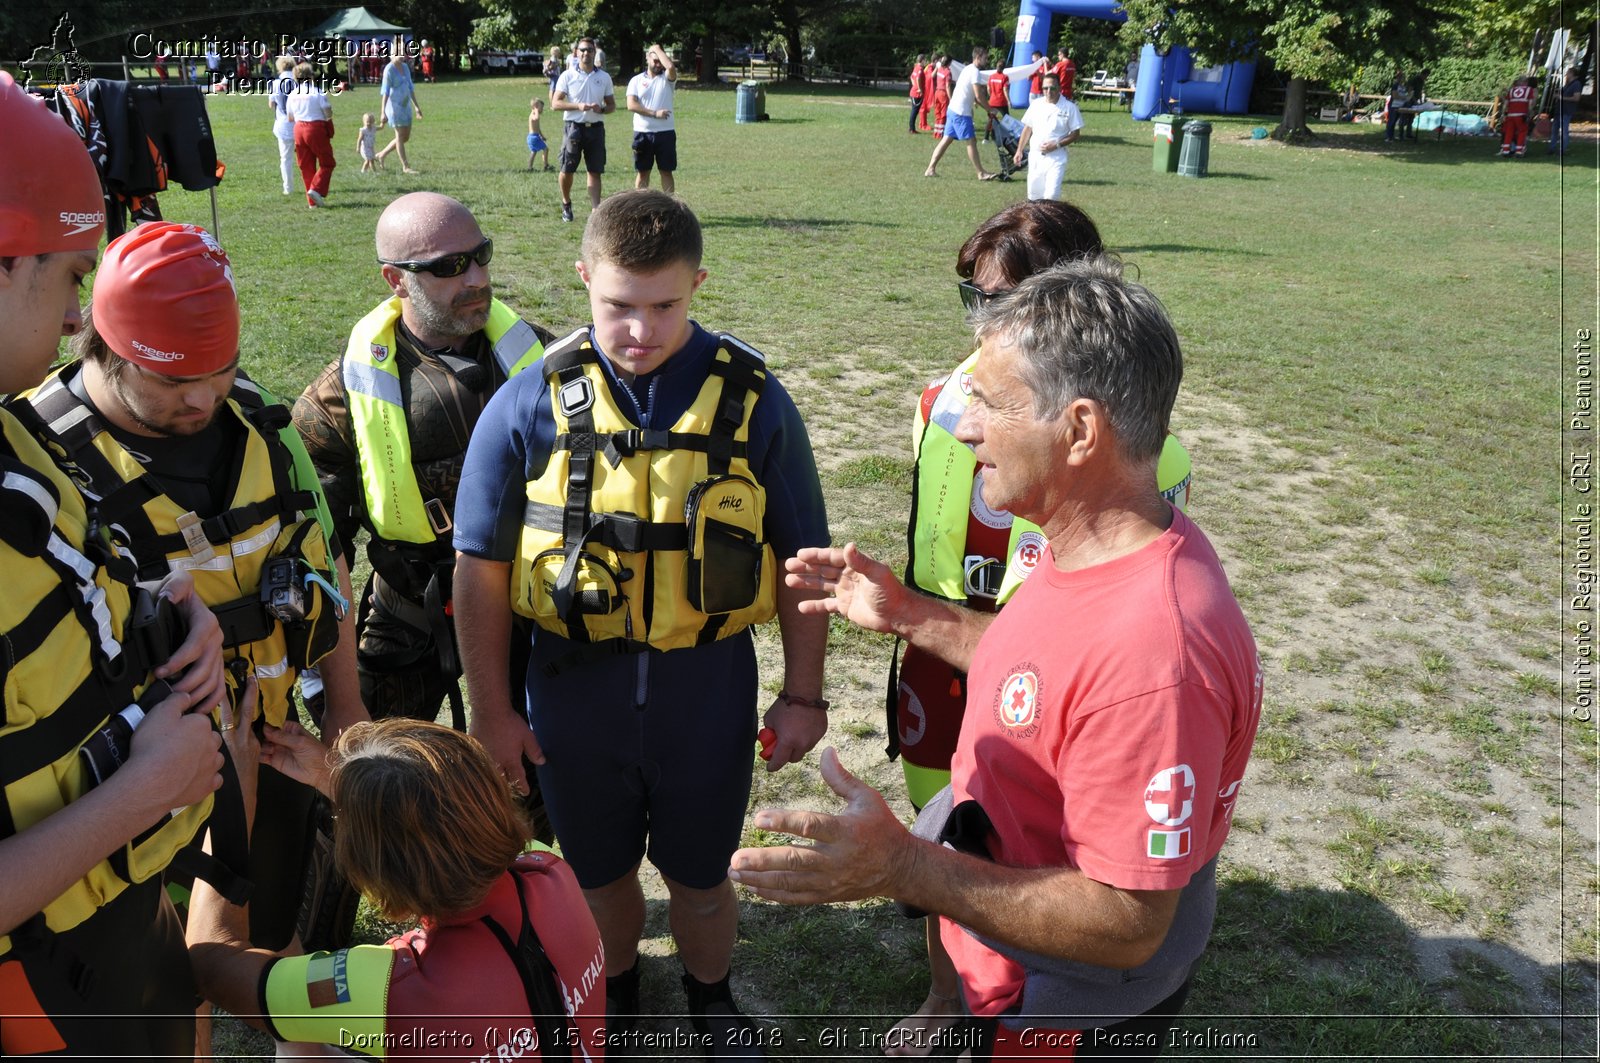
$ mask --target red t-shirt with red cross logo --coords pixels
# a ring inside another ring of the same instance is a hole
[[[1130,890],[1177,890],[1217,854],[1227,834],[1261,711],[1261,676],[1254,640],[1209,541],[1183,513],[1174,509],[1172,526],[1151,544],[1110,562],[1063,574],[1049,551],[981,639],[969,678],[967,707],[952,770],[955,802],[976,799],[994,824],[988,851],[998,863],[1019,867],[1074,867],[1098,882]],[[1024,971],[948,922],[941,935],[960,972],[969,1005],[980,1015],[994,1015],[1016,1002]]]

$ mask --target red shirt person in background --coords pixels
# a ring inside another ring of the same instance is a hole
[[[1072,99],[1076,70],[1075,62],[1069,58],[1066,48],[1058,50],[1058,60],[1054,66],[1054,72],[1059,81],[1063,99]]]
[[[1518,157],[1524,156],[1528,131],[1528,120],[1532,110],[1535,92],[1531,77],[1523,76],[1516,79],[1508,92],[1502,128],[1503,137],[1500,156],[1505,157],[1514,154]]]
[[[988,77],[988,102],[990,110],[985,136],[993,140],[996,114],[1005,115],[1009,113],[1009,79],[1004,71],[997,69]]]
[[[951,60],[948,54],[941,54],[934,68],[932,102],[933,132],[936,137],[943,135],[946,116],[949,107],[952,78],[950,66]]]
[[[909,98],[910,102],[909,133],[917,133],[918,117],[922,110],[925,91],[924,71],[925,67],[925,56],[919,53],[909,74]]]

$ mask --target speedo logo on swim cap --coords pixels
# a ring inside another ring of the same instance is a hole
[[[83,212],[61,211],[59,215],[59,221],[65,226],[75,226],[61,235],[70,236],[79,234],[101,225],[105,222],[105,215],[103,211],[91,213]]]
[[[185,357],[182,353],[157,350],[135,340],[128,341],[142,357],[167,362],[175,362],[182,361]]]

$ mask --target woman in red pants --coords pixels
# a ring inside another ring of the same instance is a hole
[[[332,144],[334,132],[331,103],[315,81],[315,68],[309,63],[300,63],[294,70],[296,85],[284,108],[294,121],[294,137],[295,153],[305,186],[308,205],[313,208],[324,205],[331,181],[331,174],[336,165]]]

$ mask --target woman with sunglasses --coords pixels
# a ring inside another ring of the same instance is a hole
[[[949,375],[924,389],[913,433],[915,465],[906,583],[926,594],[994,614],[1021,584],[1042,554],[1046,539],[1037,527],[983,504],[981,472],[969,447],[952,434],[970,398],[970,380],[978,359],[976,351]],[[1052,199],[1016,202],[986,220],[961,247],[956,264],[959,296],[966,311],[1003,297],[1025,279],[1061,262],[1105,253],[1100,234],[1089,216],[1073,205]],[[894,733],[911,801],[918,811],[947,784],[966,699],[966,674],[924,650],[908,645],[897,666],[891,663],[890,682],[896,705]],[[930,991],[919,1009],[896,1025],[886,1037],[886,1055],[918,1056],[961,1043],[957,1038],[942,1042],[939,1035],[962,1020],[957,974],[939,939],[937,924],[929,922]],[[1158,466],[1158,485],[1166,498],[1181,508],[1187,505],[1190,459],[1176,437],[1169,436]]]
[[[527,852],[528,826],[504,777],[475,739],[432,722],[393,719],[347,728],[330,754],[295,722],[267,730],[259,755],[251,728],[240,728],[230,743],[251,814],[257,763],[262,760],[329,797],[338,817],[334,862],[387,920],[420,920],[421,927],[379,944],[283,958],[248,945],[247,913],[197,881],[186,936],[202,996],[286,1044],[278,1055],[347,1057],[324,1044],[378,1059],[475,1058],[601,1058],[604,1045],[603,954],[599,934],[571,870],[543,846]]]

